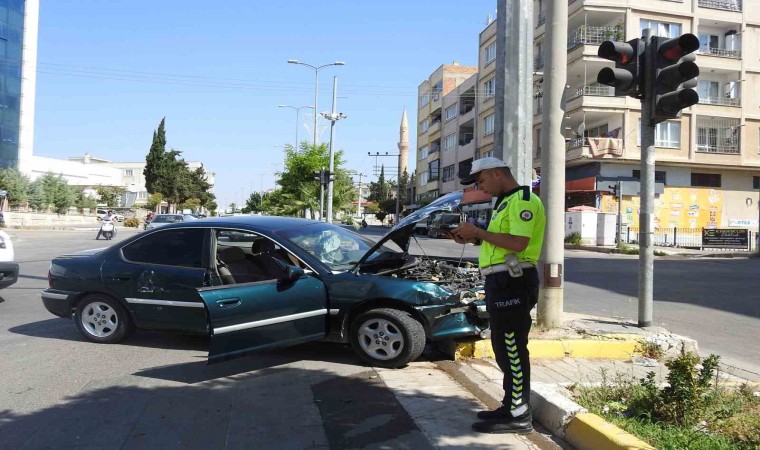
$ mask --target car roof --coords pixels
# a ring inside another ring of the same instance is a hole
[[[199,219],[193,221],[174,224],[170,227],[187,227],[210,226],[230,227],[239,226],[247,226],[271,230],[273,231],[281,229],[298,227],[307,225],[323,223],[318,221],[306,219],[289,217],[275,216],[260,216],[254,215],[252,216],[239,216],[219,217]]]

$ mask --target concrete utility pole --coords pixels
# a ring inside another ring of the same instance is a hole
[[[357,213],[357,217],[360,217],[361,215],[362,192],[362,180],[363,174],[359,172],[358,177],[359,175],[358,192]]]
[[[323,178],[325,169],[322,166],[320,169],[320,200],[319,221],[324,221],[324,211],[325,187],[325,183]]]
[[[617,221],[617,229],[616,227],[617,235],[617,247],[622,249],[622,209],[623,195],[622,191],[623,187],[623,182],[618,179],[616,191],[618,196]]]
[[[332,223],[333,215],[333,207],[334,165],[334,151],[333,147],[334,143],[334,131],[336,121],[347,117],[341,113],[336,113],[337,93],[337,76],[335,76],[333,80],[333,92],[332,113],[323,113],[323,116],[331,122],[329,147],[328,176],[327,183],[328,187],[327,192],[327,200],[326,223]]]
[[[564,300],[563,268],[564,263],[565,191],[565,141],[562,132],[565,113],[563,106],[567,80],[567,35],[568,3],[563,0],[550,1],[546,16],[546,41],[549,45],[544,69],[543,84],[543,105],[541,135],[541,141],[544,145],[541,156],[541,195],[545,208],[547,218],[542,262],[544,272],[543,285],[540,290],[537,314],[538,324],[545,328],[555,328],[561,326]],[[526,154],[526,161],[531,161],[530,152]],[[525,88],[526,93],[532,92],[532,88]]]
[[[652,325],[653,311],[653,249],[652,245],[654,226],[655,150],[655,129],[656,125],[652,123],[652,116],[649,104],[656,100],[652,98],[646,98],[642,103],[640,176],[640,187],[641,203],[639,219],[639,286],[638,327],[648,327]],[[646,28],[643,32],[647,52],[653,52],[657,51],[651,44],[653,33],[652,29]],[[645,92],[650,93],[654,92],[653,85],[655,77],[645,76]],[[654,57],[647,57],[645,61],[653,61]]]
[[[517,0],[497,0],[496,70],[494,156],[504,160],[510,167],[519,184],[529,186],[532,178],[532,93],[533,61],[533,1]]]

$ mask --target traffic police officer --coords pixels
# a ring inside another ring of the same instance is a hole
[[[539,279],[536,267],[542,246],[546,220],[544,208],[539,197],[527,187],[518,185],[506,163],[498,158],[486,157],[474,161],[470,173],[461,180],[462,185],[476,183],[481,190],[496,198],[495,208],[486,231],[466,222],[451,233],[456,242],[480,244],[479,266],[485,277],[485,297],[490,318],[491,339],[496,361],[504,375],[503,386],[505,393],[502,406],[493,411],[481,411],[476,415],[481,421],[472,424],[474,430],[487,433],[527,433],[532,431],[532,416],[530,406],[530,367],[528,347],[528,336],[532,321],[530,312],[538,300]]]

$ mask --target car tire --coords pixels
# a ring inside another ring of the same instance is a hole
[[[426,340],[424,326],[406,312],[394,309],[383,308],[370,310],[360,314],[353,319],[350,328],[350,342],[353,349],[362,360],[374,366],[388,368],[400,368],[417,359],[423,352]]]
[[[76,308],[75,317],[76,324],[82,334],[90,341],[107,344],[117,343],[131,335],[134,331],[134,325],[129,314],[117,300],[101,294],[94,294],[86,297],[80,301]]]

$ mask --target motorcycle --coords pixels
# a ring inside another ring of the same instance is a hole
[[[104,220],[100,227],[99,236],[95,238],[98,239],[101,234],[107,240],[111,240],[115,235],[115,228],[112,220]]]

